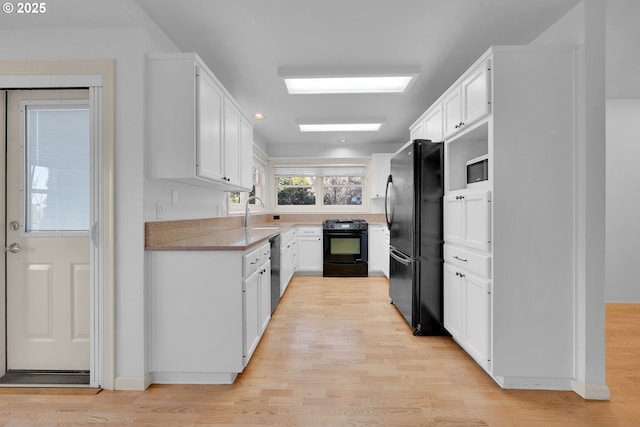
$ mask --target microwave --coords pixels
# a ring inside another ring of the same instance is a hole
[[[484,156],[477,157],[466,162],[466,183],[467,187],[471,187],[488,184],[488,155],[482,155]]]

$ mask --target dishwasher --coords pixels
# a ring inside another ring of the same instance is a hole
[[[271,274],[271,314],[275,311],[280,299],[280,242],[281,238],[279,234],[269,239],[270,244]]]

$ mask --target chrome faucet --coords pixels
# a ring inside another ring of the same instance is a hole
[[[242,225],[246,228],[249,227],[249,202],[254,199],[260,201],[263,208],[264,207],[265,207],[263,200],[256,196],[250,196],[246,201],[245,206],[244,225]]]

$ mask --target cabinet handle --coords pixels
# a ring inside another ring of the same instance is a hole
[[[466,197],[462,195],[458,195],[457,197],[456,195],[456,200],[461,200],[465,198]]]
[[[467,262],[468,261],[467,259],[463,259],[457,256],[454,256],[453,258],[463,262]]]
[[[462,278],[466,276],[462,273],[456,272],[456,276],[457,276]]]

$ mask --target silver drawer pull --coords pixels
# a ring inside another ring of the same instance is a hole
[[[453,258],[463,262],[467,262],[468,261],[467,259],[463,259],[457,256],[454,256]]]

